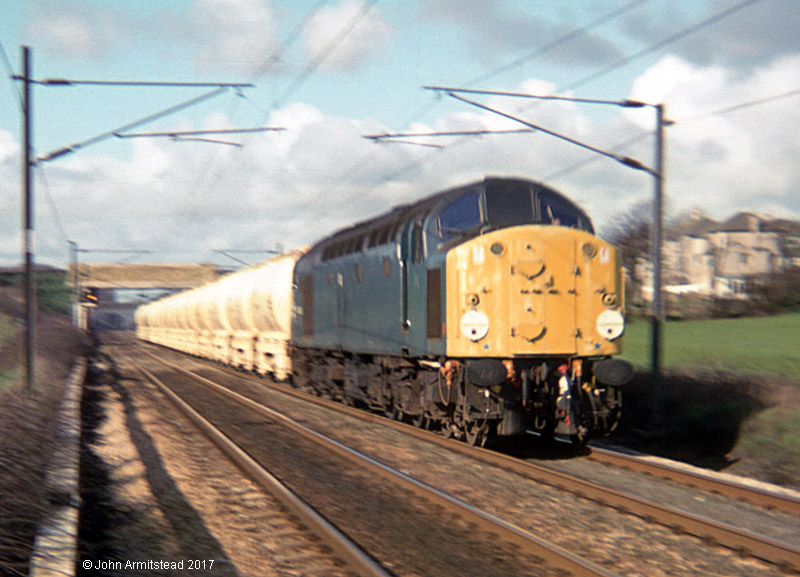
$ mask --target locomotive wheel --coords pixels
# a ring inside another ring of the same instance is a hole
[[[485,446],[488,438],[488,423],[485,422],[481,423],[477,421],[471,421],[465,426],[466,439],[469,445],[483,447]]]
[[[429,421],[428,417],[423,413],[425,412],[420,412],[420,413],[411,417],[411,424],[417,428],[426,429],[428,428]]]
[[[388,418],[392,420],[397,420],[399,411],[391,400],[384,410],[384,415]]]
[[[441,423],[441,432],[443,436],[447,439],[453,438],[455,435],[454,425],[448,420],[442,420]]]
[[[590,437],[587,431],[583,431],[569,436],[573,448],[583,448],[588,442]]]

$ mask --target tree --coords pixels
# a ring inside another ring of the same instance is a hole
[[[621,213],[611,222],[605,237],[621,252],[622,262],[631,278],[640,283],[641,279],[637,278],[636,267],[637,260],[641,258],[649,259],[650,235],[652,216],[651,202],[645,200],[635,203],[630,210]]]

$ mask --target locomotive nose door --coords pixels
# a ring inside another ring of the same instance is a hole
[[[530,236],[521,237],[515,242],[509,288],[511,292],[511,319],[513,350],[514,354],[574,354],[576,350],[576,271],[574,242],[570,234],[564,234],[565,229],[558,227],[538,227]]]

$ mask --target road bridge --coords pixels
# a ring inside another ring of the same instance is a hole
[[[71,266],[68,272],[74,292],[73,317],[75,324],[85,329],[104,330],[132,330],[134,326],[134,311],[140,305],[173,293],[200,286],[217,279],[223,273],[216,265],[208,263],[198,264],[99,264],[81,263]]]

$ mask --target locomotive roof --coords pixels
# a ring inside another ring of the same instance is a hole
[[[544,188],[553,193],[557,194],[572,203],[567,197],[551,188],[531,180],[517,177],[507,177],[487,176],[482,180],[476,181],[439,192],[412,203],[403,204],[393,207],[391,211],[342,229],[315,243],[314,249],[321,248],[331,242],[342,240],[349,237],[361,234],[369,230],[384,226],[389,223],[401,223],[430,212],[442,202],[458,196],[469,190],[493,181],[524,182]]]

